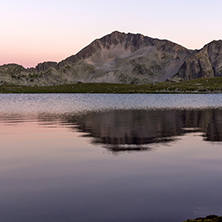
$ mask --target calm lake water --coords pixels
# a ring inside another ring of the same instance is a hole
[[[156,95],[64,94],[17,94],[0,94],[0,220],[4,222],[72,222],[180,222],[187,219],[213,214],[222,215],[222,107],[222,95]]]

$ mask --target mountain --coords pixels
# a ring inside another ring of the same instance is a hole
[[[175,81],[202,77],[219,76],[221,72],[220,65],[222,61],[221,51],[221,41],[215,41],[205,46],[200,50],[189,50],[175,43],[165,40],[154,39],[140,34],[122,33],[116,31],[112,33],[94,41],[75,55],[69,57],[59,63],[53,62],[46,62],[38,64],[35,68],[30,68],[26,69],[20,65],[14,64],[9,64],[0,66],[0,84],[33,85],[58,85],[70,83],[85,82],[96,82],[125,83],[138,84],[170,80]]]
[[[200,50],[194,51],[194,53],[188,58],[186,60],[181,67],[178,72],[173,78],[177,78],[182,80],[186,80],[198,78],[209,77],[222,77],[222,40],[218,40],[220,41],[213,41],[210,43],[206,45]]]
[[[62,70],[71,81],[92,82],[102,82],[125,83],[145,83],[159,81],[164,81],[176,73],[184,61],[191,52],[183,47],[169,41],[154,39],[138,34],[114,32],[98,40],[96,40],[77,54],[66,59],[58,64],[59,69]]]

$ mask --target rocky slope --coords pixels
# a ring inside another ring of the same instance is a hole
[[[67,83],[88,82],[130,83],[137,84],[164,81],[168,79],[175,80],[182,80],[203,77],[221,76],[222,71],[221,67],[222,61],[222,51],[221,49],[222,41],[215,41],[205,46],[200,50],[192,51],[172,42],[165,40],[154,39],[140,34],[122,33],[116,31],[112,33],[94,41],[75,55],[71,56],[64,60],[58,63],[54,62],[46,62],[38,64],[35,68],[26,69],[18,64],[11,64],[0,66],[0,84],[33,85],[59,85]]]
[[[207,77],[221,77],[222,75],[222,40],[218,40],[220,41],[214,41],[204,46],[201,50],[195,51],[193,53],[190,57],[186,59],[186,60],[181,67],[178,72],[172,79],[185,80]]]

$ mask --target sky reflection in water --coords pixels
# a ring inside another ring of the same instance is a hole
[[[8,222],[17,221],[25,222],[30,221],[56,221],[60,222],[79,221],[182,221],[188,218],[203,216],[210,214],[221,214],[222,204],[221,184],[222,156],[221,136],[222,124],[222,110],[218,107],[209,106],[202,109],[195,107],[191,109],[167,109],[147,109],[147,104],[143,103],[143,109],[133,109],[126,107],[106,108],[107,104],[113,104],[115,101],[105,102],[108,98],[99,97],[105,105],[98,104],[99,110],[85,109],[81,112],[73,110],[72,103],[80,103],[77,97],[54,96],[25,95],[20,101],[15,94],[11,97],[4,97],[0,102],[6,104],[0,111],[0,138],[1,142],[0,157],[0,213],[2,221]],[[57,106],[55,110],[42,104],[56,103],[56,98],[58,103],[63,104],[60,110]],[[201,104],[206,104],[218,99],[216,94],[216,98],[203,100]],[[142,101],[153,100],[152,96],[143,95]],[[34,104],[35,98],[39,106],[35,105],[35,111],[30,104]],[[131,105],[135,102],[131,98]],[[84,94],[82,101],[86,98]],[[21,107],[22,101],[25,105]],[[64,106],[64,101],[68,106]]]

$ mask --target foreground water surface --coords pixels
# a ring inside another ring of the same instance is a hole
[[[138,95],[82,94],[33,94],[27,95],[17,94],[0,94],[0,215],[1,221],[8,222],[105,222],[119,221],[124,222],[163,222],[179,222],[189,218],[193,218],[213,214],[222,215],[222,195],[221,191],[222,179],[222,95]]]

